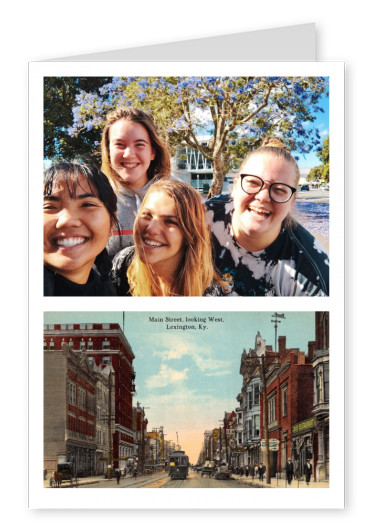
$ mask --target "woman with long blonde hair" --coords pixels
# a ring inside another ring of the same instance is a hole
[[[119,295],[146,296],[183,296],[224,295],[224,284],[213,268],[210,234],[206,219],[205,208],[199,194],[192,186],[180,181],[163,180],[154,184],[146,193],[135,221],[134,228],[135,246],[124,249],[115,256],[113,263],[112,278]]]

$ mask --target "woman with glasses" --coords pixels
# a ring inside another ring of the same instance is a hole
[[[221,195],[207,201],[215,251],[215,265],[224,278],[233,286],[232,294],[246,296],[327,296],[329,292],[329,259],[322,245],[305,229],[291,217],[291,209],[295,200],[300,174],[296,161],[284,144],[278,138],[270,137],[264,141],[263,146],[249,153],[244,160],[234,181],[234,187],[231,195]]]

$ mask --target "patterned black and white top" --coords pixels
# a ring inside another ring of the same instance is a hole
[[[291,228],[283,227],[277,239],[264,250],[257,252],[248,252],[237,243],[232,231],[231,221],[234,208],[233,199],[228,195],[223,194],[210,199],[205,203],[208,210],[209,222],[211,226],[216,268],[229,283],[230,287],[228,295],[249,296],[329,296],[329,258],[323,246],[304,228],[299,223]]]

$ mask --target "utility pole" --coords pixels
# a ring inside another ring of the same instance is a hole
[[[270,476],[270,456],[269,441],[268,418],[268,412],[267,391],[266,387],[265,364],[265,356],[263,353],[261,356],[261,376],[263,392],[263,421],[265,434],[266,456],[266,483],[269,484],[271,483]]]
[[[112,431],[111,427],[112,415],[112,371],[110,368],[109,377],[109,400],[108,423],[108,439],[109,443],[108,462],[108,479],[112,478],[111,477],[112,467]]]
[[[274,320],[272,319],[271,322],[274,323],[275,333],[275,352],[277,352],[277,333],[278,323],[280,323],[282,322],[277,320],[280,319],[285,319],[285,318],[284,314],[273,313],[272,317]]]

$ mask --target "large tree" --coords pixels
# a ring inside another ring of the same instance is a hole
[[[61,77],[44,77],[44,157],[48,159],[69,158],[74,156],[91,152],[98,141],[98,131],[87,131],[85,135],[75,136],[68,134],[68,128],[72,123],[72,109],[76,104],[76,97],[81,90],[89,91],[94,91],[100,88],[106,81],[110,81],[112,78],[94,77],[87,78]]]
[[[72,109],[73,121],[65,133],[75,138],[80,138],[87,144],[88,134],[96,133],[98,142],[107,112],[121,105],[134,105],[150,112],[167,142],[173,148],[186,144],[199,151],[210,161],[213,169],[213,179],[209,197],[221,192],[224,179],[230,168],[236,168],[245,153],[259,145],[263,137],[270,135],[280,135],[294,152],[307,153],[320,144],[319,132],[313,125],[317,114],[324,111],[319,105],[321,96],[327,93],[327,79],[314,77],[297,78],[275,77],[164,77],[153,78],[116,77],[96,90],[88,91],[82,88],[75,98],[76,103]],[[203,146],[199,138],[203,134],[210,135],[210,142]]]

